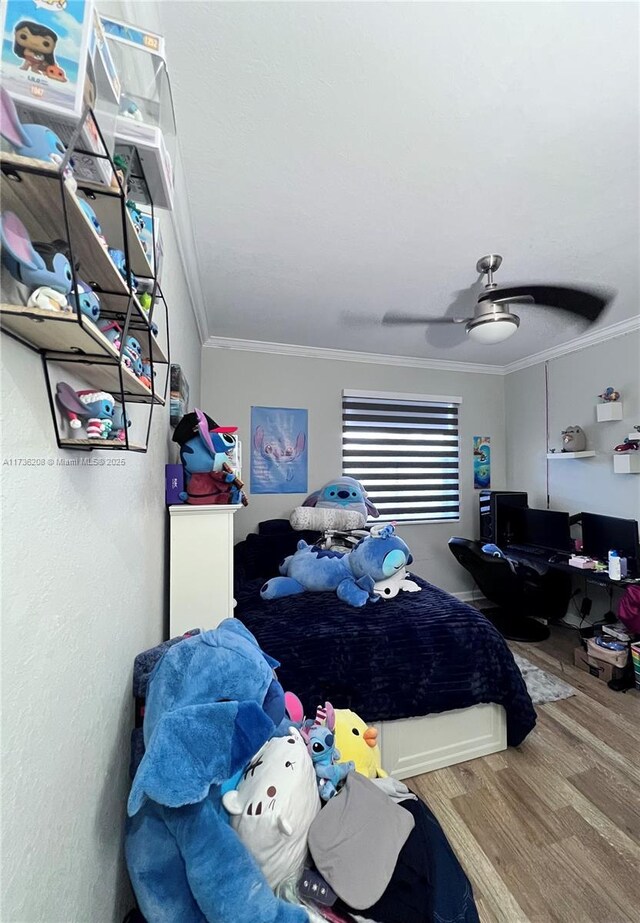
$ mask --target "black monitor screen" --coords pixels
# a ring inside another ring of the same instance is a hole
[[[614,550],[628,559],[628,568],[630,573],[635,574],[638,569],[638,523],[634,520],[618,518],[583,512],[581,516],[583,549],[584,554],[598,560],[606,561],[610,550]]]
[[[570,533],[569,514],[565,512],[533,509],[513,509],[509,514],[511,530],[511,541],[516,544],[528,545],[539,548],[557,552],[569,552],[573,549]]]

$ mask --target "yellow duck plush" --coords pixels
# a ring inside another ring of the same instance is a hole
[[[348,709],[335,709],[335,730],[336,746],[340,753],[340,762],[354,761],[356,771],[368,778],[385,778],[388,774],[381,768],[381,755],[377,742],[378,732],[376,728],[370,727],[354,712]]]

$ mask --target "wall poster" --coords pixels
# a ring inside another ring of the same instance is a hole
[[[489,489],[491,484],[490,467],[490,436],[473,436],[473,462],[474,484],[474,489]]]
[[[257,494],[308,493],[308,411],[304,409],[276,408],[253,406],[251,410],[251,461],[250,472],[251,480],[250,493]]]

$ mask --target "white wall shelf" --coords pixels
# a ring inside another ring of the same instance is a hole
[[[621,421],[623,417],[623,405],[621,401],[615,402],[607,402],[596,405],[596,414],[597,422]]]
[[[640,432],[635,431],[637,432],[629,433],[627,437],[629,441],[640,441]]]
[[[547,453],[547,459],[577,459],[595,457],[596,452],[591,450],[579,452],[563,452]]]
[[[640,474],[640,449],[623,453],[615,453],[613,457],[614,469],[614,474]]]

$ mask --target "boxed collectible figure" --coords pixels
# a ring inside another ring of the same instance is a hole
[[[174,180],[172,160],[175,137],[175,122],[169,81],[166,68],[163,36],[102,16],[102,22],[107,39],[122,85],[122,92],[116,130],[116,139],[119,147],[136,147],[155,207],[172,208]],[[140,201],[140,194],[133,184],[130,193],[136,201]]]
[[[115,124],[120,94],[119,82],[97,13],[91,0],[8,0],[2,5],[4,36],[1,61],[3,85],[13,97],[21,121],[45,124],[57,134],[65,144],[69,143],[87,105],[94,111],[104,140],[104,148],[101,142],[96,122],[89,113],[84,123],[79,141],[74,147],[101,154],[113,152]],[[112,171],[107,160],[76,153],[73,158],[76,177],[111,183]]]

